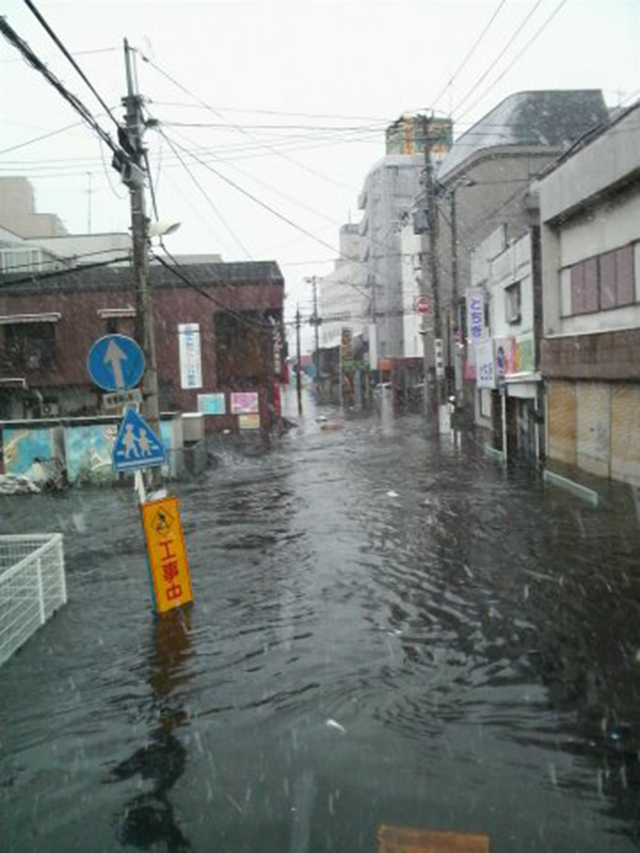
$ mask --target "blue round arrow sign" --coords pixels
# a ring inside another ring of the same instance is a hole
[[[140,382],[144,369],[144,360],[142,351],[138,344],[131,338],[118,334],[111,334],[98,339],[92,346],[87,359],[87,369],[94,383],[106,391],[115,391],[126,390],[136,386]]]

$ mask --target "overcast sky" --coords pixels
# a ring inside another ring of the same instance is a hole
[[[310,287],[303,279],[330,271],[340,223],[358,220],[357,196],[369,168],[384,152],[384,126],[403,112],[434,108],[452,116],[458,135],[510,93],[524,89],[601,88],[611,106],[640,94],[640,0],[415,0],[318,0],[203,2],[144,0],[63,2],[36,0],[36,5],[77,60],[105,101],[121,116],[120,99],[124,92],[123,36],[153,63],[138,62],[139,85],[151,116],[160,120],[173,149],[157,130],[147,132],[162,219],[182,222],[180,230],[168,239],[173,252],[220,252],[225,260],[276,259],[287,280],[287,313],[310,307]],[[5,150],[79,120],[62,98],[0,38],[0,140],[0,174],[29,175],[36,189],[38,210],[58,213],[71,233],[87,231],[90,181],[92,231],[127,230],[129,217],[126,194],[93,132],[81,126],[12,151]],[[4,0],[1,8],[9,23],[76,95],[98,115],[101,107],[22,1]],[[316,237],[306,236],[225,182],[221,174]],[[455,73],[498,8],[497,15],[460,72]],[[188,149],[220,174],[210,171],[178,146]],[[502,57],[497,58],[529,15],[528,19]],[[107,116],[99,119],[106,130],[114,131]],[[178,153],[194,177],[179,163]]]

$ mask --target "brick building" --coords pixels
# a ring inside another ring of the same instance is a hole
[[[199,411],[199,396],[224,391],[259,391],[261,422],[268,426],[274,407],[274,388],[283,377],[284,363],[282,323],[284,280],[276,262],[180,264],[180,279],[174,269],[153,265],[150,272],[153,299],[161,410]],[[134,335],[135,297],[132,270],[128,266],[108,269],[78,269],[53,276],[0,276],[0,420],[56,415],[61,416],[100,414],[103,394],[90,380],[86,366],[88,351],[95,340],[110,332]],[[199,377],[186,381],[180,339],[186,324],[197,324]],[[233,424],[229,416],[207,417],[207,429],[222,428]]]

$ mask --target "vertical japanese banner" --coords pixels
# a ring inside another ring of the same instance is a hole
[[[181,382],[181,389],[197,389],[202,387],[201,349],[200,338],[200,327],[198,323],[178,324],[179,350]]]
[[[179,512],[177,497],[170,497],[142,504],[142,516],[147,546],[149,565],[156,608],[158,613],[163,613],[191,602],[193,597],[183,533]]]

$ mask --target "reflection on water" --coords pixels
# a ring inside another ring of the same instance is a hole
[[[0,672],[0,814],[10,816],[3,839],[3,852],[133,849],[293,853],[373,850],[379,823],[487,833],[495,850],[629,852],[640,845],[640,618],[640,530],[631,492],[614,489],[604,494],[597,512],[568,495],[545,488],[534,471],[505,471],[488,462],[470,436],[437,444],[425,436],[421,418],[346,418],[342,430],[322,430],[309,409],[302,426],[255,454],[228,442],[212,448],[220,463],[201,482],[179,486],[195,598],[193,609],[157,621],[150,611],[142,537],[134,498],[126,492],[74,492],[60,499],[40,495],[3,505],[6,530],[33,529],[34,518],[55,517],[65,525],[71,603]],[[78,536],[73,516],[82,515],[85,530]]]
[[[187,753],[179,738],[173,732],[185,723],[185,711],[173,691],[184,681],[190,649],[190,608],[179,611],[172,611],[154,619],[152,649],[150,654],[148,680],[152,690],[151,712],[157,721],[144,746],[139,747],[130,757],[120,762],[112,770],[113,780],[124,781],[135,778],[141,780],[150,790],[134,796],[126,806],[120,821],[118,836],[121,843],[144,849],[150,848],[160,842],[166,843],[166,849],[174,853],[191,850],[191,846],[179,826],[170,797],[171,791],[185,771],[187,763]]]

